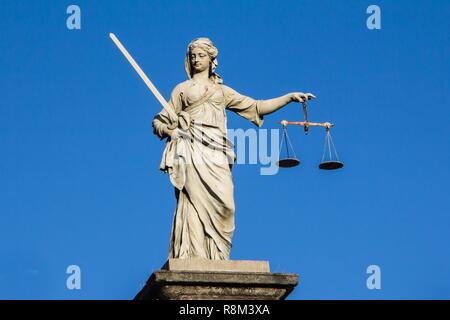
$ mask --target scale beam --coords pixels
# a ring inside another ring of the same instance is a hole
[[[329,122],[322,123],[318,123],[306,121],[292,121],[282,120],[280,123],[285,127],[288,125],[294,125],[308,127],[324,127],[328,129],[334,126],[335,125]]]

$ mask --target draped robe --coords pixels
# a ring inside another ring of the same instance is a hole
[[[193,80],[188,80],[177,85],[172,92],[169,104],[178,116],[177,121],[171,120],[167,111],[163,109],[153,120],[154,133],[164,139],[164,129],[178,127],[184,134],[174,140],[168,139],[159,168],[169,174],[171,182],[175,188],[177,203],[172,226],[170,241],[169,258],[187,259],[192,258],[223,260],[229,259],[232,238],[235,227],[234,219],[235,209],[233,193],[234,188],[231,171],[235,156],[233,143],[227,139],[226,109],[237,113],[260,127],[264,121],[258,110],[259,101],[243,95],[224,85],[211,83],[207,85],[196,84]]]

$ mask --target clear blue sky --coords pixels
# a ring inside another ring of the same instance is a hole
[[[218,71],[230,87],[255,98],[268,99],[293,91],[313,92],[319,98],[310,106],[310,120],[336,122],[333,135],[339,153],[346,165],[342,171],[324,172],[317,169],[323,146],[323,131],[313,129],[307,138],[298,127],[290,132],[302,166],[270,176],[260,176],[260,165],[237,165],[234,169],[236,212],[236,226],[232,259],[270,260],[272,271],[298,273],[301,281],[291,299],[412,299],[450,298],[450,203],[449,199],[450,5],[448,1],[142,1],[75,1],[81,7],[82,29],[69,31],[66,27],[68,1],[0,1],[0,298],[77,299],[132,299],[153,270],[158,269],[166,260],[175,199],[168,177],[157,170],[164,144],[152,134],[151,119],[161,107],[107,36],[110,31],[117,34],[166,98],[177,83],[185,80],[183,62],[186,46],[194,37],[209,36],[220,50]],[[280,119],[302,120],[300,105],[292,104],[265,119],[264,129],[277,128]],[[82,290],[66,290],[66,266],[74,264],[82,267]],[[381,267],[382,290],[366,289],[366,268],[373,263]],[[368,30],[366,8],[372,3],[381,7],[382,30]],[[251,128],[255,125],[229,112],[228,128]]]

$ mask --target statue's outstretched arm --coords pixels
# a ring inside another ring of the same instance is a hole
[[[315,96],[310,93],[295,92],[291,93],[276,98],[265,100],[259,100],[258,110],[260,115],[264,116],[272,113],[278,110],[283,107],[289,103],[294,101],[299,102],[303,102],[315,98]]]

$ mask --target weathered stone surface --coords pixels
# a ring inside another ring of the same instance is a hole
[[[194,259],[169,259],[163,267],[162,270],[177,271],[213,271],[236,272],[263,272],[267,273],[270,272],[269,261],[236,260],[216,260]]]
[[[134,299],[143,300],[149,300],[153,299],[164,300],[281,300],[286,298],[298,283],[298,274],[288,274],[264,272],[218,271],[166,270],[158,270],[153,273],[145,286]]]

